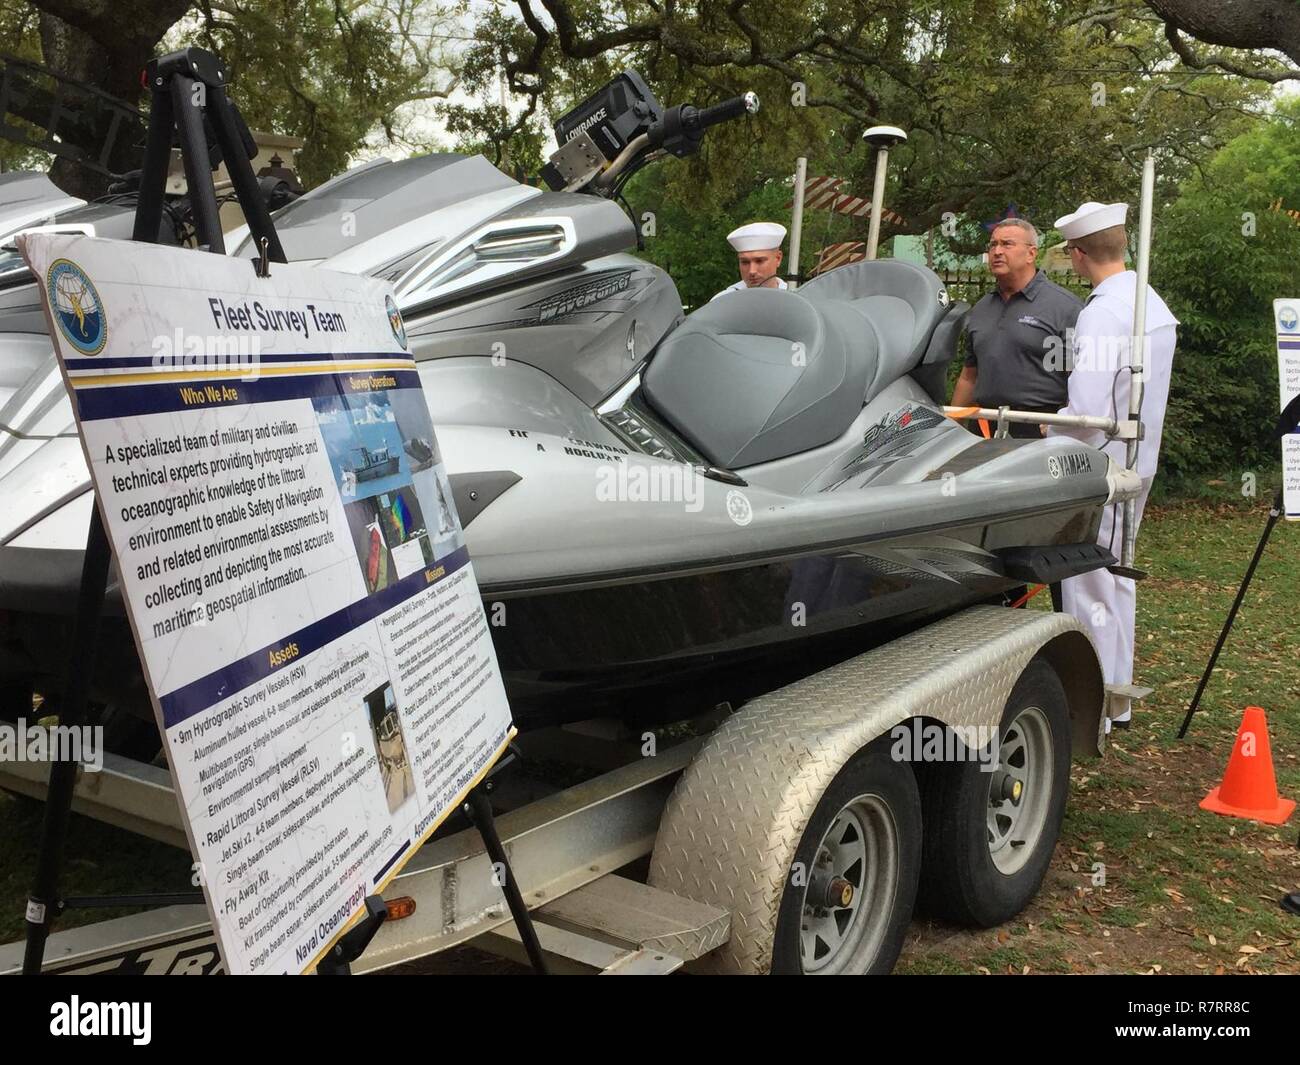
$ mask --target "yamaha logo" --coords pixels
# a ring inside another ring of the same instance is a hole
[[[1083,475],[1091,472],[1092,468],[1091,458],[1087,452],[1069,452],[1058,456],[1054,455],[1048,457],[1048,471],[1052,478],[1058,479],[1064,476],[1071,477]]]

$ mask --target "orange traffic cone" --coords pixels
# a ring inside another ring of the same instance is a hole
[[[1201,808],[1221,814],[1280,825],[1286,821],[1294,810],[1297,803],[1280,797],[1277,790],[1265,715],[1263,708],[1252,706],[1246,708],[1221,786],[1214,788],[1200,804]]]

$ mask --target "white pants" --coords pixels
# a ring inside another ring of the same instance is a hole
[[[1132,684],[1135,635],[1135,581],[1112,574],[1104,568],[1062,581],[1063,610],[1076,618],[1086,627],[1094,642],[1107,686]],[[1106,507],[1099,530],[1098,543],[1118,557],[1122,549],[1122,521],[1117,520],[1121,505]],[[1148,481],[1136,501],[1135,514],[1139,526],[1150,486]],[[1115,715],[1115,720],[1128,721],[1132,710],[1127,708]]]

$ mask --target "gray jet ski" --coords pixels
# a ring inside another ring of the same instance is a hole
[[[636,75],[625,74],[556,123],[558,150],[546,172],[551,192],[517,183],[479,157],[445,154],[365,165],[313,190],[275,215],[288,258],[391,280],[436,428],[436,443],[480,586],[515,719],[524,728],[613,714],[635,723],[676,720],[765,691],[974,603],[999,602],[1028,581],[1054,582],[1116,561],[1094,543],[1103,508],[1133,491],[1132,478],[1102,452],[1066,439],[982,439],[943,414],[945,381],[966,310],[928,269],[889,259],[841,267],[794,291],[737,291],[686,316],[669,275],[635,256],[636,228],[613,199],[627,175],[652,156],[692,152],[708,126],[753,111],[752,97],[705,109],[661,108]],[[0,279],[0,364],[42,353],[0,407],[0,686],[11,712],[59,688],[92,498],[68,400],[42,330],[31,278]],[[152,716],[116,585],[110,591],[93,697],[151,722]],[[234,238],[232,255],[251,256],[252,248]]]

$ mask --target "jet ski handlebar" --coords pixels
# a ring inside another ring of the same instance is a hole
[[[759,101],[756,93],[749,92],[701,110],[686,104],[682,109],[682,127],[689,132],[702,131],[714,125],[757,112],[759,108]]]
[[[621,176],[633,163],[655,151],[663,150],[678,156],[688,155],[697,150],[704,133],[711,126],[756,113],[759,109],[759,99],[755,93],[748,92],[702,110],[688,104],[671,108],[645,132],[630,140],[616,157],[592,183],[598,190],[607,190],[615,186]]]

